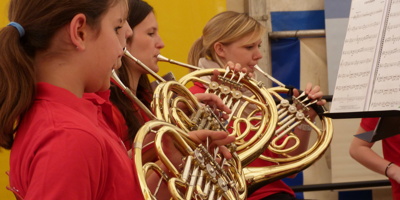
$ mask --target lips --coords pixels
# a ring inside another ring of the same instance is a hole
[[[255,67],[253,66],[255,65],[251,65],[247,67],[252,71],[250,72],[254,72]]]

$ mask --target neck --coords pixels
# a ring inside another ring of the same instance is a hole
[[[34,63],[36,70],[35,75],[36,73],[36,82],[45,82],[68,90],[77,96],[82,97],[84,90],[82,79],[79,75],[80,73],[79,69],[80,67],[59,57],[48,55],[43,55],[41,56],[39,55],[35,57]]]

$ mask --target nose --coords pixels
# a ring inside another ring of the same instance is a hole
[[[161,49],[165,47],[165,45],[160,36],[158,34],[158,40],[156,42],[156,48]]]
[[[127,27],[126,33],[125,38],[126,36],[126,39],[132,36],[133,35],[133,31],[129,25],[127,21],[125,21],[124,26]]]
[[[253,58],[253,59],[258,60],[262,58],[262,54],[260,50],[260,48],[256,48]]]
[[[123,26],[124,32],[122,33],[126,34],[124,36],[124,42],[122,43],[124,47],[125,45],[126,47],[127,39],[133,35],[133,32],[127,21],[126,20]]]

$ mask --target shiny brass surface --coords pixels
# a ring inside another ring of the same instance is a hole
[[[232,109],[233,113],[229,119],[226,127],[236,138],[237,152],[242,163],[244,172],[248,186],[252,190],[274,181],[302,171],[311,165],[322,156],[328,147],[332,139],[333,129],[332,123],[330,118],[322,116],[316,124],[311,121],[307,113],[312,106],[316,106],[316,100],[310,100],[304,93],[297,97],[292,97],[292,99],[285,99],[282,94],[286,95],[289,91],[285,85],[270,75],[264,72],[257,66],[254,68],[259,71],[279,86],[266,89],[263,83],[257,81],[246,76],[239,81],[238,80],[241,75],[224,69],[218,69],[221,75],[217,82],[211,80],[210,76],[215,69],[198,70],[188,74],[180,79],[178,82],[188,87],[193,84],[202,84],[207,88],[206,92],[212,93],[216,94],[222,98],[228,107]],[[299,137],[293,132],[299,125],[308,127],[314,136],[307,149],[298,154],[294,155],[294,152],[301,146]],[[251,167],[247,165],[257,158],[262,159],[270,164],[260,167]],[[272,157],[263,155],[262,154],[266,148],[277,155]],[[175,123],[179,123],[179,115],[171,114],[170,117],[175,119]],[[240,91],[241,95],[234,95],[235,91]],[[169,59],[162,58],[161,61],[168,61]],[[175,62],[170,62],[173,64],[180,64]],[[288,142],[292,144],[287,146]]]
[[[307,168],[323,156],[329,146],[333,136],[333,129],[332,120],[327,117],[319,117],[315,123],[311,121],[307,115],[298,117],[298,113],[302,113],[304,114],[315,101],[304,101],[305,97],[301,95],[293,101],[297,110],[292,114],[288,112],[289,108],[286,104],[286,100],[281,95],[282,93],[286,94],[288,89],[281,87],[274,87],[269,89],[269,92],[280,102],[277,106],[279,116],[274,138],[269,144],[268,149],[279,156],[270,157],[262,155],[259,158],[273,164],[265,167],[247,167],[243,169],[249,186],[249,190],[253,191],[262,186],[277,180],[297,173]],[[299,154],[294,155],[290,154],[300,146],[300,140],[297,135],[293,132],[298,125],[305,124],[309,126],[311,130],[309,134],[311,134],[311,138],[307,148]],[[290,142],[294,143],[291,147],[286,147],[283,145]],[[301,104],[305,102],[308,104]]]
[[[152,111],[142,104],[129,89],[118,79],[117,74],[113,72],[112,81],[136,104],[152,119],[139,129],[133,144],[133,155],[141,189],[145,199],[157,199],[157,195],[164,195],[162,190],[168,186],[168,193],[175,199],[197,199],[201,197],[207,199],[246,199],[247,189],[241,162],[234,144],[226,145],[233,155],[233,159],[226,159],[218,152],[218,148],[209,147],[209,140],[203,144],[197,144],[190,140],[188,132],[194,130],[206,129],[217,130],[224,130],[219,116],[215,114],[218,110],[201,104],[194,95],[189,92],[187,88],[175,81],[165,81],[160,76],[156,78],[162,83],[156,87],[153,100],[151,104]],[[157,155],[158,161],[144,160],[143,156],[147,151],[154,151]],[[126,56],[131,58],[144,68],[150,70],[144,64],[125,51]],[[173,112],[175,116],[187,120],[179,123],[167,114]],[[202,127],[192,120],[195,115],[201,121]],[[154,142],[150,148],[146,148],[149,144],[149,138]],[[193,127],[188,128],[187,124],[197,124]],[[154,184],[155,179],[159,184]],[[151,178],[153,181],[148,182]]]

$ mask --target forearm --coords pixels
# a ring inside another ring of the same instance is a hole
[[[299,146],[293,151],[289,154],[293,156],[298,155],[306,151],[308,148],[309,141],[310,137],[310,133],[311,131],[307,129],[304,129],[297,127],[294,129],[294,133],[299,140]],[[295,142],[293,141],[295,140],[290,140],[289,144],[288,142],[288,147],[293,146]]]
[[[386,160],[379,155],[371,149],[372,145],[371,146],[359,145],[360,143],[364,143],[364,141],[358,141],[361,139],[355,138],[354,138],[350,147],[350,153],[351,157],[364,166],[369,169],[377,173],[384,175],[385,173],[386,166],[388,165],[389,161]]]

